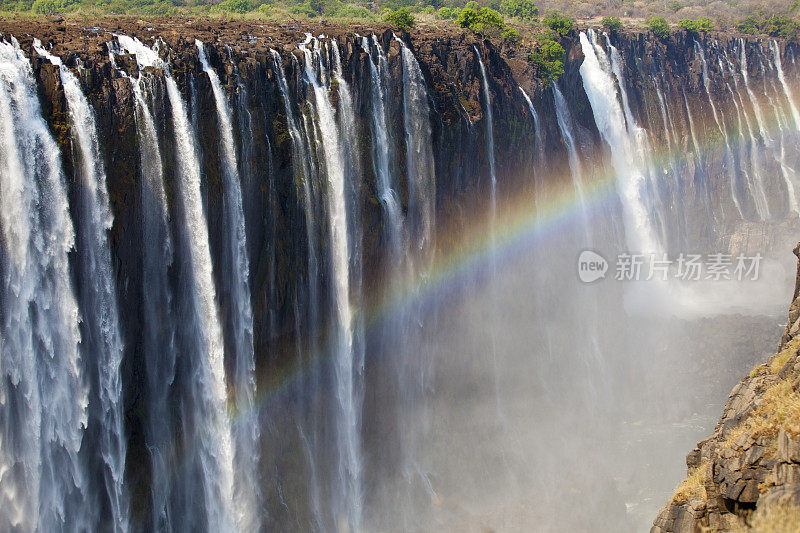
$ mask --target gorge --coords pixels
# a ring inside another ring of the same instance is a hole
[[[721,32],[674,32],[663,41],[645,31],[578,28],[559,39],[566,52],[564,74],[553,83],[538,78],[524,51],[443,27],[396,31],[378,25],[283,25],[238,21],[39,20],[0,20],[0,530],[385,531],[596,531],[647,531],[685,473],[683,457],[714,425],[730,387],[775,349],[797,273],[792,250],[800,230],[800,45]],[[587,283],[578,258],[590,251],[603,272]]]

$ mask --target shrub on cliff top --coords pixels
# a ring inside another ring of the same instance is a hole
[[[460,27],[468,29],[475,33],[485,35],[489,35],[498,33],[506,29],[506,26],[501,15],[496,11],[490,8],[485,7],[481,8],[476,8],[470,5],[476,2],[470,2],[461,12],[458,17],[457,21]]]
[[[607,16],[602,19],[601,24],[607,31],[611,32],[615,32],[621,30],[623,26],[621,19],[618,17],[611,16]]]
[[[539,10],[532,0],[503,0],[500,4],[500,12],[509,17],[516,17],[523,20],[534,20],[539,14]]]
[[[763,34],[771,36],[797,40],[800,36],[800,23],[793,19],[784,15],[774,15],[767,17],[759,17],[755,15],[751,15],[739,21],[736,25],[736,29],[741,32],[756,35]]]
[[[557,12],[553,12],[541,21],[548,27],[562,36],[566,35],[572,28],[574,23],[572,19]]]
[[[651,32],[658,38],[662,40],[666,40],[669,36],[669,25],[667,21],[664,17],[651,17],[647,22],[648,27]]]
[[[707,17],[702,17],[697,19],[681,19],[678,24],[690,33],[695,33],[712,31],[714,28],[712,21]]]
[[[51,15],[65,12],[70,10],[73,5],[77,3],[75,0],[35,0],[31,7],[31,11],[37,14]]]
[[[406,6],[395,11],[388,12],[383,16],[384,21],[398,29],[403,30],[409,30],[414,26],[415,22],[414,16],[411,13]]]
[[[797,39],[800,35],[800,23],[784,15],[775,15],[769,18],[765,26],[765,33],[773,37],[780,37],[788,39]]]
[[[246,13],[252,9],[250,2],[247,0],[225,0],[219,3],[216,7],[220,10],[229,12],[234,13],[242,14]]]
[[[564,74],[564,57],[565,51],[561,44],[554,40],[546,39],[537,46],[529,56],[530,61],[535,67],[539,76],[547,82],[557,81]]]

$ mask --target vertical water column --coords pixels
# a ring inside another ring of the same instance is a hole
[[[156,51],[145,46],[136,39],[125,36],[116,36],[121,45],[127,52],[135,55],[140,67],[157,66],[165,71],[165,81],[172,114],[176,158],[177,184],[184,217],[182,230],[188,243],[187,257],[182,258],[192,273],[189,298],[192,315],[184,327],[190,328],[191,352],[188,356],[195,374],[189,378],[189,390],[185,401],[192,421],[191,434],[185,437],[189,442],[192,456],[186,460],[194,462],[201,482],[206,519],[209,529],[217,531],[227,531],[234,528],[233,509],[233,452],[230,423],[227,413],[227,400],[222,333],[213,280],[208,231],[201,195],[201,174],[194,135],[183,98],[177,84]],[[182,489],[188,493],[192,488],[192,480],[187,478]]]
[[[345,156],[339,136],[340,132],[324,81],[328,76],[325,63],[320,61],[320,76],[314,72],[314,58],[320,56],[319,42],[309,35],[306,42],[300,46],[305,58],[305,77],[312,90],[313,102],[321,138],[323,157],[328,182],[327,201],[330,238],[331,243],[335,332],[334,368],[336,395],[338,407],[337,436],[338,464],[338,489],[333,492],[339,495],[333,503],[335,516],[340,526],[357,531],[361,529],[362,499],[361,475],[363,467],[362,462],[359,430],[360,424],[356,394],[356,374],[358,370],[354,356],[352,320],[353,314],[350,299],[350,263],[345,171]],[[314,50],[309,49],[309,44],[314,45]]]
[[[232,122],[232,113],[217,73],[209,64],[203,43],[198,40],[196,44],[201,64],[211,83],[220,131],[220,151],[222,156],[223,212],[226,239],[225,244],[225,274],[221,278],[232,303],[229,319],[234,341],[234,397],[236,416],[232,424],[236,477],[234,481],[236,522],[241,531],[255,531],[260,527],[259,507],[259,485],[256,478],[259,453],[258,447],[259,437],[258,417],[255,411],[255,366],[253,348],[253,322],[249,282],[249,268],[241,187],[239,176]]]
[[[796,128],[800,131],[800,116],[791,91],[787,83],[782,66],[781,55],[779,46],[777,40],[770,40],[770,48],[773,54],[775,68],[786,98],[789,105]]]
[[[2,335],[0,367],[2,371],[0,417],[2,440],[0,444],[0,502],[0,528],[47,531],[68,529],[91,530],[97,525],[70,519],[81,511],[70,506],[89,499],[90,482],[78,457],[87,423],[88,396],[79,353],[78,305],[71,288],[68,254],[73,246],[74,238],[59,150],[42,116],[35,82],[30,63],[12,37],[12,43],[0,42],[0,209],[4,253],[0,255],[2,271]]]
[[[154,77],[140,73],[138,77],[130,80],[134,96],[140,155],[142,215],[142,255],[143,303],[144,315],[142,352],[146,360],[148,392],[148,409],[146,442],[152,465],[151,493],[152,511],[151,522],[153,530],[169,531],[173,529],[170,507],[173,481],[169,471],[172,458],[171,442],[174,429],[168,404],[175,377],[176,356],[174,311],[173,306],[174,298],[168,281],[168,270],[173,263],[173,245],[171,237],[162,159],[157,130],[145,90],[152,94]]]
[[[617,98],[617,86],[608,67],[603,68],[594,45],[585,32],[581,32],[580,41],[585,58],[580,68],[580,72],[596,123],[602,137],[609,145],[623,207],[627,240],[630,250],[645,254],[661,252],[661,245],[656,237],[651,224],[651,218],[643,201],[646,186],[643,165],[627,126],[624,113]],[[609,65],[606,59],[603,64]]]
[[[541,121],[537,112],[534,107],[532,102],[529,96],[520,85],[519,88],[523,96],[534,122],[534,139],[537,151],[536,162],[537,167],[540,169],[544,162],[544,150],[542,129],[541,125]]]
[[[316,175],[310,148],[310,140],[300,132],[284,70],[282,58],[274,48],[271,52],[279,90],[283,103],[291,145],[291,156],[292,172],[296,180],[302,184],[302,197],[307,251],[306,256],[306,279],[302,282],[306,291],[301,303],[295,296],[295,327],[299,329],[306,324],[306,340],[298,340],[298,353],[310,367],[303,392],[303,400],[308,402],[308,413],[303,413],[304,420],[297,420],[297,428],[302,440],[309,469],[308,490],[313,519],[318,529],[323,529],[322,506],[319,481],[318,421],[316,417],[321,408],[319,404],[321,381],[316,360],[319,354],[318,335],[318,324],[320,320],[319,299],[320,268],[318,250],[317,221],[315,215],[312,181]],[[300,70],[293,55],[294,71]],[[301,318],[301,306],[304,313]]]
[[[736,175],[734,168],[734,162],[728,134],[727,130],[724,125],[724,121],[720,120],[717,109],[712,97],[710,87],[710,78],[708,72],[708,67],[703,46],[698,42],[694,40],[695,53],[701,59],[703,82],[704,88],[710,105],[712,110],[712,114],[719,131],[722,135],[725,143],[725,157],[727,162],[728,178],[730,181],[730,191],[732,200],[740,218],[744,218],[737,190]]]
[[[102,471],[111,517],[111,526],[114,531],[126,531],[128,526],[128,505],[123,483],[127,443],[123,428],[122,389],[120,370],[123,350],[111,257],[107,235],[113,223],[106,186],[106,176],[100,150],[94,113],[75,76],[58,58],[45,51],[37,39],[34,44],[37,53],[59,68],[72,127],[71,133],[77,145],[75,166],[79,171],[79,200],[81,204],[79,225],[79,246],[80,278],[93,281],[81,284],[82,346],[84,364],[90,373],[97,376],[97,391],[92,391],[89,425],[98,424],[98,449],[105,465]]]

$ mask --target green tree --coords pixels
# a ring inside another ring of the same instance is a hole
[[[500,7],[500,12],[509,17],[516,17],[527,21],[536,19],[539,14],[539,10],[532,0],[502,0]]]
[[[800,23],[784,15],[772,15],[763,26],[764,32],[773,37],[780,37],[788,39],[796,38],[800,37]]]
[[[751,15],[739,21],[736,25],[737,30],[743,33],[752,34],[756,34],[760,32],[760,21],[753,15]]]
[[[218,8],[229,12],[242,14],[247,12],[251,10],[251,6],[249,0],[225,0],[218,4]]]
[[[667,21],[664,17],[651,17],[647,22],[648,27],[651,32],[657,37],[662,40],[666,40],[669,36],[669,25]]]
[[[409,30],[414,26],[415,22],[414,16],[405,6],[395,11],[387,12],[384,16],[384,21],[400,30]]]
[[[469,2],[461,12],[458,17],[457,21],[460,27],[468,29],[477,34],[487,34],[498,33],[506,29],[506,27],[502,17],[498,12],[486,7],[476,9],[469,4],[476,4],[476,2]]]
[[[548,27],[562,36],[566,35],[573,27],[573,20],[567,16],[557,12],[553,12],[543,19],[542,22]]]
[[[561,44],[553,40],[548,39],[539,44],[531,53],[529,57],[530,61],[535,67],[540,77],[549,82],[558,80],[564,74],[564,57],[565,51]]]
[[[698,19],[681,19],[678,24],[681,27],[691,33],[706,32],[713,30],[713,22],[707,17],[702,17]]]
[[[607,31],[611,32],[615,32],[621,30],[623,26],[621,19],[619,17],[611,16],[607,16],[602,19],[601,24]]]

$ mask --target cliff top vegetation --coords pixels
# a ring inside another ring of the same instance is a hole
[[[190,17],[200,16],[289,21],[300,22],[304,19],[382,21],[402,29],[409,29],[417,23],[453,24],[482,33],[487,29],[497,29],[498,36],[513,40],[520,34],[535,33],[547,26],[562,34],[562,27],[557,28],[547,22],[555,16],[570,21],[575,20],[617,31],[625,27],[648,28],[648,21],[657,20],[675,28],[683,27],[688,31],[707,31],[713,29],[800,39],[800,0],[582,0],[479,0],[332,0],[0,0],[0,15],[9,16],[74,15],[103,16],[112,15]]]

